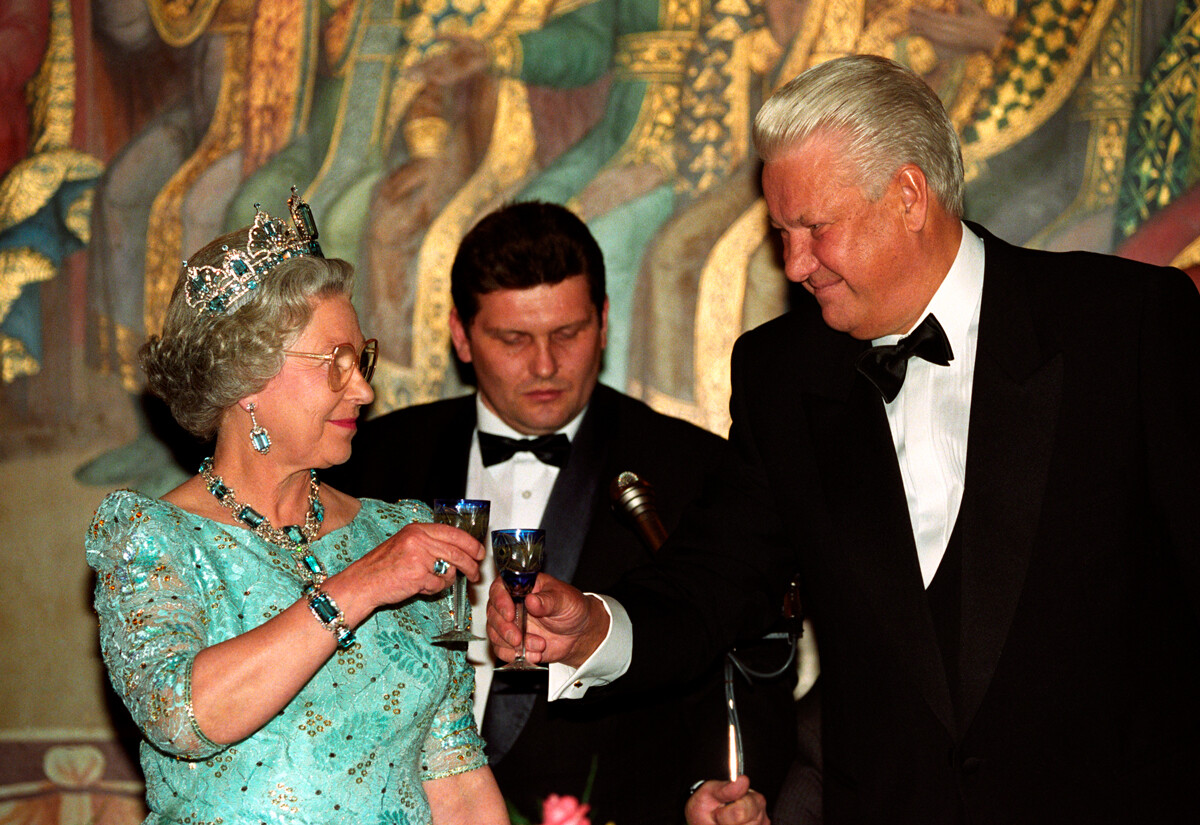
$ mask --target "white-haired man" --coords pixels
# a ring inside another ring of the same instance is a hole
[[[802,570],[807,607],[821,639],[825,822],[832,823],[1110,823],[1199,821],[1200,697],[1200,434],[1193,420],[1200,398],[1194,363],[1200,348],[1200,294],[1182,273],[1088,253],[1053,254],[1016,248],[961,220],[963,176],[959,143],[938,99],[916,76],[889,60],[855,55],[812,68],[778,91],[761,109],[755,129],[770,217],[781,238],[787,275],[815,299],[742,337],[733,352],[732,441],[736,455],[718,495],[678,529],[657,567],[625,579],[609,605],[545,578],[527,604],[534,657],[565,663],[562,696],[576,695],[628,667],[603,694],[664,682],[767,620],[785,569]],[[493,590],[489,634],[504,656],[516,636],[510,602]],[[710,805],[692,821],[717,821],[721,808]]]

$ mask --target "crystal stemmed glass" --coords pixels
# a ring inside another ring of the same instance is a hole
[[[486,546],[491,501],[464,499],[435,499],[433,503],[434,522],[451,525],[463,530]],[[464,574],[460,571],[456,575],[452,588],[450,609],[452,626],[432,639],[437,643],[451,643],[483,641],[481,637],[474,635],[468,628],[470,609],[468,594],[469,588]]]
[[[515,605],[517,623],[520,627],[522,635],[521,647],[516,658],[511,663],[495,669],[499,671],[526,671],[547,670],[546,666],[531,663],[525,657],[525,637],[526,625],[525,598],[532,590],[543,563],[545,531],[540,529],[509,529],[492,531],[492,547],[499,574]]]

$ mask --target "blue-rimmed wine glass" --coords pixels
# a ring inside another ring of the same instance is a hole
[[[532,591],[543,562],[545,538],[545,531],[541,529],[507,529],[491,531],[492,548],[499,575],[515,604],[517,625],[521,628],[522,640],[517,657],[509,664],[496,668],[497,671],[526,671],[547,670],[546,666],[530,663],[525,656],[525,636],[526,626],[525,597]]]
[[[486,546],[490,512],[490,501],[465,499],[435,499],[433,503],[434,522],[451,525],[463,530]],[[469,588],[464,574],[460,571],[455,576],[450,599],[451,627],[432,639],[437,643],[458,643],[485,640],[469,631],[468,625],[470,610],[468,594]]]

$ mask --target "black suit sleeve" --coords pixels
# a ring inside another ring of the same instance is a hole
[[[678,529],[665,544],[656,563],[626,578],[612,593],[631,615],[634,637],[634,653],[630,671],[614,685],[625,684],[629,690],[691,678],[738,641],[756,639],[779,617],[784,590],[795,569],[795,554],[783,524],[788,512],[786,503],[777,500],[765,480],[762,453],[772,447],[765,435],[771,431],[755,421],[749,397],[765,384],[751,375],[770,359],[759,358],[754,342],[742,337],[734,349],[731,446],[717,472],[711,475],[699,503],[685,514]]]
[[[1170,562],[1189,595],[1194,619],[1200,619],[1200,428],[1196,425],[1200,409],[1200,384],[1196,362],[1200,355],[1200,295],[1188,277],[1143,278],[1144,304],[1142,308],[1140,358],[1138,391],[1144,426],[1149,508],[1154,515],[1146,529],[1161,531],[1157,545],[1169,548]]]

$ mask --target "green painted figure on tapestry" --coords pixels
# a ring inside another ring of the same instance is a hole
[[[605,256],[609,291],[609,343],[602,380],[619,388],[625,385],[632,300],[640,258],[655,229],[672,212],[675,166],[673,143],[685,58],[695,41],[702,0],[594,0],[577,4],[569,1],[554,5],[551,17],[536,30],[507,32],[487,39],[454,37],[443,52],[434,54],[420,66],[426,77],[446,88],[483,73],[559,90],[578,89],[609,79],[608,95],[598,122],[522,187],[509,193],[516,200],[544,200],[568,205],[587,221]],[[403,269],[396,275],[418,281],[429,278],[429,272],[406,273]],[[433,376],[443,393],[453,381],[450,375]],[[496,204],[476,204],[480,212]]]
[[[330,64],[328,73],[317,74],[316,65],[304,66],[300,86],[312,88],[311,98],[298,100],[298,128],[289,142],[243,181],[229,206],[225,222],[228,231],[242,224],[246,203],[261,203],[266,210],[282,210],[289,186],[296,185],[316,212],[325,215],[321,241],[330,256],[356,260],[356,241],[371,187],[384,170],[384,118],[377,108],[395,79],[404,47],[402,32],[393,15],[394,3],[377,0],[352,1],[350,19],[341,21],[349,36]],[[318,36],[311,28],[322,24],[310,14],[306,15],[306,40]],[[262,80],[249,78],[251,85]]]
[[[484,0],[458,0],[448,3],[395,3],[390,0],[345,0],[327,17],[319,21],[328,69],[316,76],[316,66],[306,67],[301,87],[311,84],[312,96],[299,99],[297,115],[302,121],[291,140],[244,180],[230,204],[226,222],[230,229],[239,223],[246,203],[259,202],[268,210],[282,208],[281,192],[296,184],[314,210],[326,215],[321,241],[329,255],[358,263],[361,239],[374,188],[386,171],[402,164],[410,154],[401,124],[425,84],[410,70],[445,37],[492,31],[504,23],[503,17],[524,14],[522,5],[489,4]]]
[[[605,255],[609,301],[609,336],[602,381],[619,389],[625,389],[634,289],[643,251],[657,228],[673,211],[673,189],[668,184],[675,173],[672,145],[685,57],[695,39],[701,10],[699,0],[596,0],[556,18],[541,29],[518,36],[512,72],[527,83],[560,87],[580,86],[593,82],[611,69],[612,81],[602,120],[519,193],[518,199],[537,199],[566,204],[583,216]]]
[[[1116,242],[1126,241],[1144,223],[1200,183],[1200,9],[1193,0],[1178,0],[1170,32],[1143,84],[1130,131],[1129,146],[1118,202]]]
[[[1172,21],[1176,0],[1048,0],[1018,6],[1018,14],[995,56],[995,80],[986,88],[970,117],[959,124],[967,173],[966,214],[1009,241],[1039,248],[1112,252],[1118,193],[1128,152],[1136,152],[1136,136],[1129,136],[1138,91]]]
[[[765,34],[763,3],[712,3],[693,0],[596,0],[516,39],[514,65],[507,69],[528,83],[561,86],[589,84],[611,67],[612,84],[604,114],[596,126],[523,189],[518,198],[547,200],[568,205],[585,219],[605,255],[609,301],[609,341],[601,380],[624,391],[629,383],[634,304],[643,257],[660,226],[675,212],[681,195],[687,199],[722,180],[746,153],[745,139],[732,146],[727,121],[731,106],[750,109],[749,91],[730,78],[744,79],[740,69],[746,58],[739,52],[752,34]],[[777,56],[781,48],[772,42],[765,52]]]
[[[1134,93],[1171,15],[1163,13],[1176,0],[1043,0],[1027,3],[967,0],[952,9],[924,0],[867,1],[830,9],[822,4],[799,4],[802,19],[782,61],[781,78],[792,76],[816,62],[849,52],[878,53],[904,62],[924,77],[942,97],[962,135],[968,171],[967,215],[1013,241],[1108,251]],[[633,391],[659,408],[720,431],[727,425],[728,350],[739,329],[762,321],[764,270],[778,270],[769,246],[754,243],[765,219],[754,213],[758,187],[752,176],[736,176],[689,206],[681,207],[652,243],[641,274]],[[1159,126],[1158,131],[1177,139],[1176,130]],[[1182,3],[1194,18],[1194,3]]]
[[[0,101],[7,107],[0,131],[0,386],[39,372],[43,361],[43,313],[40,284],[55,277],[66,256],[82,248],[89,239],[92,190],[103,169],[98,159],[74,148],[75,39],[71,5],[67,0],[49,0],[6,9],[0,24],[0,42],[5,50],[0,62]]]

